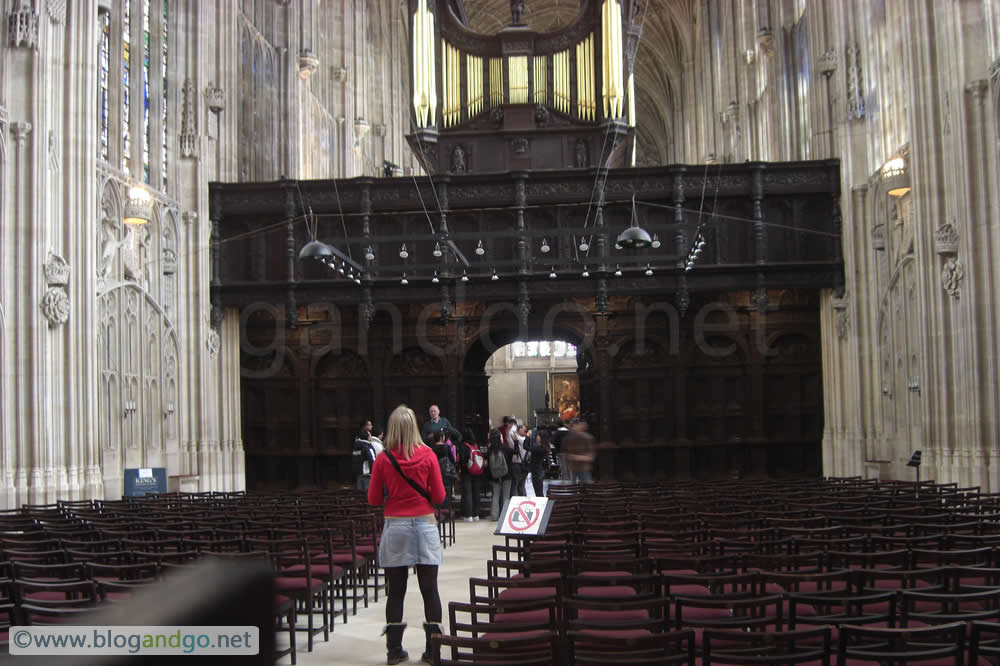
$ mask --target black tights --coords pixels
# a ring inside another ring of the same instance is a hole
[[[424,605],[425,621],[431,623],[439,623],[442,618],[442,608],[437,585],[438,565],[416,565],[418,582]],[[385,576],[387,588],[386,619],[387,623],[397,623],[402,621],[404,600],[407,587],[408,567],[385,567]]]

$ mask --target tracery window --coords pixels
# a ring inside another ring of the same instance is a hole
[[[546,358],[550,357],[561,358],[575,358],[577,353],[577,348],[574,344],[563,341],[534,341],[520,342],[521,341],[512,343],[511,347],[513,358]]]
[[[272,2],[244,0],[240,19],[240,95],[239,130],[240,135],[239,156],[239,177],[240,181],[271,180],[278,174],[277,116],[278,106],[278,56],[277,51],[262,30],[264,26],[270,24],[276,4]]]
[[[97,70],[98,106],[97,110],[98,158],[129,174],[131,178],[147,183],[155,189],[165,191],[167,186],[168,133],[168,42],[170,35],[169,0],[122,0],[111,10],[101,8],[98,13],[98,47]]]
[[[109,135],[109,78],[110,44],[111,14],[107,11],[100,11],[99,16],[99,23],[100,29],[98,67],[99,81],[98,86],[99,90],[98,99],[99,137],[99,158],[105,161],[109,159],[110,154]]]

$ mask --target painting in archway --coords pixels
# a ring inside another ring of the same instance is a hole
[[[551,377],[551,388],[552,404],[559,412],[560,418],[565,422],[577,418],[580,414],[580,388],[578,375],[574,373],[553,373]]]

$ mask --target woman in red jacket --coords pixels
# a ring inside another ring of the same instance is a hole
[[[384,568],[387,588],[386,616],[387,664],[397,664],[408,660],[408,654],[402,647],[402,635],[407,625],[403,622],[403,607],[409,567],[416,566],[419,587],[424,603],[426,648],[421,660],[431,663],[431,635],[441,632],[442,608],[437,586],[438,568],[442,560],[442,552],[434,515],[434,506],[444,501],[446,495],[437,458],[429,447],[423,445],[415,413],[405,405],[399,405],[389,417],[384,453],[377,457],[373,466],[367,500],[373,506],[383,504],[384,488],[387,492],[384,510],[385,522],[379,549],[380,566]]]

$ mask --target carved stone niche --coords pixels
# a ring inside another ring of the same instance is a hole
[[[959,236],[957,231],[951,223],[945,223],[938,227],[935,233],[935,246],[936,252],[940,255],[953,255],[958,253]]]
[[[177,259],[176,252],[169,248],[164,248],[162,255],[162,270],[164,275],[172,275],[176,273],[177,269]]]
[[[874,250],[884,251],[886,248],[886,230],[884,224],[879,224],[874,227],[872,231],[872,246]]]
[[[205,90],[206,103],[210,111],[217,114],[224,110],[225,106],[225,98],[223,90],[220,88],[209,85]]]

